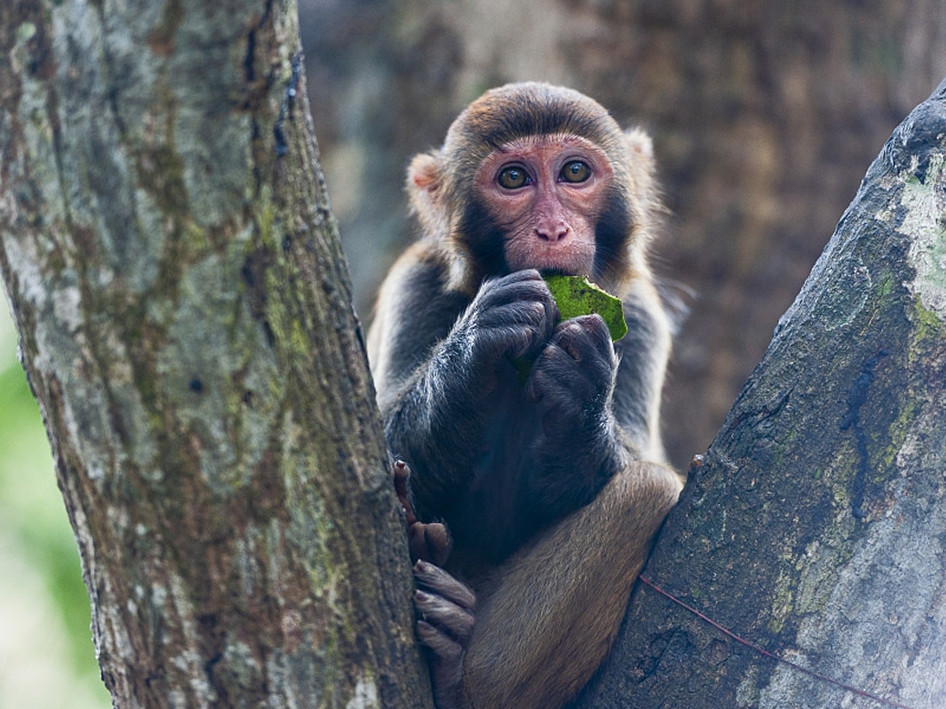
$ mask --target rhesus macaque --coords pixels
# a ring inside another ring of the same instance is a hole
[[[601,105],[575,91],[534,82],[493,89],[469,106],[450,127],[442,149],[416,156],[409,167],[408,190],[424,233],[396,263],[382,286],[368,346],[389,448],[411,468],[407,506],[414,528],[430,523],[431,539],[445,539],[441,522],[448,528],[453,545],[442,567],[421,559],[415,567],[418,636],[430,650],[435,698],[440,709],[558,707],[576,695],[607,654],[622,619],[631,588],[661,522],[680,494],[681,480],[666,464],[658,427],[660,395],[670,346],[670,321],[645,257],[661,208],[656,192],[651,141],[641,129],[623,132]],[[622,300],[630,333],[613,345],[603,320],[595,314],[562,321],[540,271],[585,276]],[[532,363],[524,377],[512,362]]]

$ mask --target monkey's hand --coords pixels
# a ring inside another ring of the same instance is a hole
[[[445,525],[439,522],[425,523],[418,521],[410,498],[408,487],[410,470],[405,462],[399,460],[394,463],[394,479],[396,495],[406,514],[409,550],[411,561],[415,563],[419,560],[428,561],[438,565],[443,565],[449,556],[452,547],[452,543]]]
[[[499,399],[515,386],[516,370],[510,361],[524,356],[534,358],[548,340],[559,318],[559,311],[545,283],[535,270],[518,272],[484,282],[476,296],[459,315],[442,342],[433,346],[432,353],[404,383],[400,392],[389,400],[385,415],[385,432],[389,447],[395,454],[411,461],[416,475],[411,490],[418,510],[429,516],[438,514],[455,500],[458,491],[470,485],[474,476],[471,461],[479,460],[488,446],[488,432],[502,410]],[[402,333],[394,339],[408,339],[411,328],[405,321]],[[406,313],[402,320],[409,321],[412,314]],[[499,385],[509,382],[509,389]],[[415,310],[426,304],[415,304]]]
[[[551,340],[538,357],[526,385],[527,394],[537,407],[542,420],[541,439],[535,449],[541,453],[530,488],[537,494],[536,502],[551,513],[560,514],[571,510],[561,509],[559,505],[580,506],[590,500],[620,467],[619,448],[615,439],[615,425],[611,411],[611,400],[618,363],[607,327],[599,315],[594,314],[567,320],[559,325]]]
[[[484,282],[476,297],[458,321],[444,345],[444,354],[460,360],[452,368],[451,378],[456,379],[456,372],[464,372],[469,379],[463,384],[475,391],[488,391],[495,380],[495,375],[504,360],[533,359],[548,341],[560,317],[558,309],[544,281],[535,269],[516,272]]]
[[[570,433],[580,426],[585,434],[597,430],[606,417],[617,368],[617,361],[607,327],[599,315],[593,314],[568,320],[559,325],[550,341],[536,360],[527,384],[527,393],[539,406],[543,416],[543,430],[551,446],[558,441],[570,448],[574,447],[575,436]]]
[[[430,651],[430,666],[435,702],[438,709],[459,709],[462,705],[461,689],[463,661],[473,633],[476,598],[472,591],[441,568],[419,560],[414,567],[414,576],[418,589],[415,593],[415,608],[418,614],[417,631],[419,638]]]

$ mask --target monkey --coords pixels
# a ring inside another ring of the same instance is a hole
[[[435,561],[419,559],[414,567],[418,638],[429,651],[434,700],[440,709],[559,707],[577,695],[609,652],[635,581],[658,529],[682,489],[682,479],[667,463],[658,425],[661,393],[671,345],[672,318],[648,262],[648,249],[662,216],[652,143],[642,128],[623,131],[604,107],[578,91],[530,81],[493,88],[467,107],[450,126],[442,147],[416,156],[408,167],[407,189],[421,234],[394,264],[381,285],[368,341],[368,354],[389,451],[401,461],[400,492],[414,532],[428,530]],[[592,314],[563,321],[542,274],[582,275],[621,299],[630,332],[614,344],[600,315]]]

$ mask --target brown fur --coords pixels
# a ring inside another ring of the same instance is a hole
[[[612,479],[593,502],[576,512],[507,561],[478,594],[478,608],[474,636],[464,664],[463,688],[470,707],[550,708],[559,706],[581,689],[608,653],[624,614],[630,590],[650,550],[651,542],[665,515],[676,502],[682,483],[674,471],[660,464],[633,463]]]

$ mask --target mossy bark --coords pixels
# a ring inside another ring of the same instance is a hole
[[[873,165],[795,303],[782,318],[764,358],[752,374],[701,464],[693,466],[679,505],[671,514],[644,573],[650,580],[745,639],[817,673],[892,702],[931,709],[946,705],[946,410],[946,81],[898,127]],[[638,582],[615,652],[577,707],[723,706],[727,707],[880,706],[877,702],[776,661],[734,641],[698,617]]]
[[[22,358],[52,441],[60,487],[74,528],[93,605],[92,629],[105,682],[117,706],[424,706],[430,690],[412,633],[411,584],[402,520],[390,482],[384,445],[345,262],[326,200],[302,74],[295,3],[252,0],[226,2],[33,2],[3,3],[0,26],[0,266],[21,338]]]

